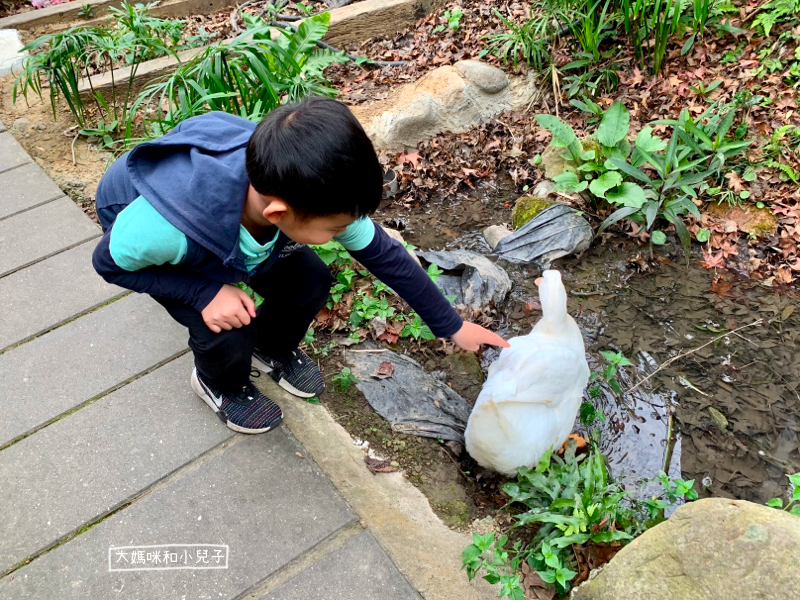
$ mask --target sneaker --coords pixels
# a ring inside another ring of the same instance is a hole
[[[293,351],[280,358],[271,358],[256,349],[252,358],[252,365],[258,369],[270,375],[283,389],[296,396],[303,398],[310,398],[320,395],[324,389],[323,377],[317,365],[300,350]]]
[[[191,386],[195,393],[206,402],[209,406],[226,425],[230,429],[241,433],[252,434],[264,433],[278,426],[282,420],[282,412],[279,406],[262,394],[249,382],[239,391],[235,393],[225,393],[214,389],[205,383],[194,368],[191,378]]]

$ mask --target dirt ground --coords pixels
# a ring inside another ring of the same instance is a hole
[[[56,183],[91,217],[95,218],[93,207],[95,190],[106,167],[113,159],[112,153],[99,150],[87,137],[77,136],[71,114],[59,107],[55,120],[47,97],[42,101],[36,95],[29,96],[27,106],[23,98],[13,103],[13,77],[6,77],[0,81],[0,119],[24,148]]]

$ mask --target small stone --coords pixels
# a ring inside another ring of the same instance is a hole
[[[537,196],[527,195],[517,199],[512,210],[512,226],[515,231],[519,229],[547,208],[555,203],[551,201]]]
[[[487,228],[483,231],[483,235],[490,248],[493,250],[501,240],[512,233],[505,225],[494,225]]]
[[[456,62],[454,66],[459,73],[477,87],[489,94],[495,94],[507,88],[509,84],[509,80],[506,74],[500,69],[491,65],[475,60],[464,60]]]
[[[24,118],[19,118],[14,121],[11,128],[13,132],[18,133],[22,133],[26,131],[32,127],[32,123],[29,119],[22,117]]]
[[[45,125],[46,124],[40,123],[36,125],[36,129],[42,131],[43,131],[47,129],[47,126]]]
[[[399,468],[400,465],[398,461],[392,461],[391,460],[390,465],[395,468]]]

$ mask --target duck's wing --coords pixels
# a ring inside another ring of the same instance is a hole
[[[502,357],[502,362],[487,380],[477,402],[519,402],[551,405],[559,402],[565,398],[572,398],[581,395],[588,382],[589,370],[584,354],[562,346],[538,346],[529,350],[519,346]]]

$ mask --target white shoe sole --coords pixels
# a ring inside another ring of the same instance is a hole
[[[276,382],[283,389],[294,396],[306,399],[315,397],[317,394],[300,391],[282,378]],[[273,372],[273,368],[262,361],[253,354],[251,361],[252,366],[253,366],[266,374],[270,374]]]
[[[197,377],[196,369],[194,369],[190,380],[191,386],[196,395],[202,399],[214,412],[216,414],[220,412],[220,408],[216,406],[212,398],[208,395]],[[270,431],[273,427],[269,427],[258,429],[246,429],[231,422],[226,418],[225,423],[228,428],[236,432],[247,434],[258,434]]]

